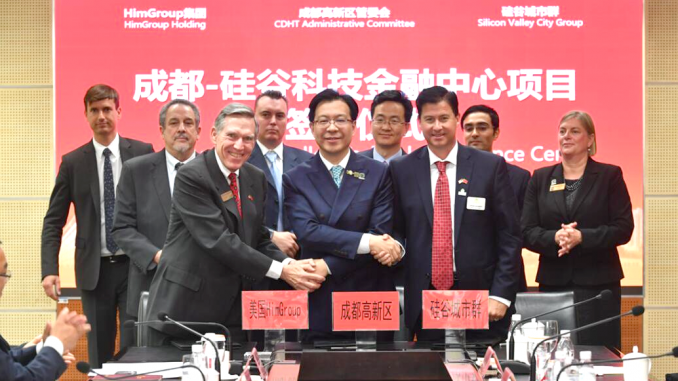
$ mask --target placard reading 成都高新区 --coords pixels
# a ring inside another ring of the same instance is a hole
[[[397,291],[388,292],[336,292],[332,293],[333,314],[333,331],[366,331],[371,330],[378,331],[399,330],[400,319],[399,310],[399,297]]]

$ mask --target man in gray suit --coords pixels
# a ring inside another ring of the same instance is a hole
[[[162,253],[162,247],[166,238],[171,206],[171,196],[176,175],[179,168],[195,158],[195,145],[200,135],[200,115],[198,107],[189,101],[178,98],[167,103],[160,109],[159,128],[166,148],[159,152],[132,159],[124,164],[117,190],[115,218],[112,233],[116,242],[130,259],[128,286],[127,313],[132,317],[137,317],[141,291],[148,291]]]
[[[241,328],[241,291],[251,289],[254,284],[264,278],[281,279],[297,289],[316,290],[325,278],[313,273],[315,267],[311,261],[296,261],[282,253],[270,240],[270,233],[264,224],[264,206],[266,202],[267,182],[263,172],[247,162],[256,142],[256,124],[253,111],[245,105],[232,103],[220,112],[210,133],[215,148],[204,153],[182,168],[176,176],[167,238],[158,267],[150,288],[149,311],[150,317],[164,313],[176,320],[220,323],[228,326],[234,341],[243,341],[247,339]],[[152,327],[151,344],[160,344],[172,337],[192,337],[171,324],[157,324]]]
[[[85,115],[93,134],[93,139],[63,156],[43,225],[41,251],[43,287],[48,297],[57,300],[61,290],[59,271],[59,255],[61,247],[62,231],[66,223],[71,203],[74,207],[77,229],[75,241],[75,266],[76,286],[81,292],[83,310],[92,328],[88,336],[88,354],[90,364],[96,368],[111,359],[114,353],[117,328],[116,318],[119,311],[121,321],[127,320],[126,309],[127,299],[128,258],[115,242],[111,233],[115,202],[115,186],[118,182],[123,162],[135,157],[154,152],[150,144],[118,136],[117,125],[122,115],[118,92],[110,86],[99,84],[88,89],[84,98]],[[120,344],[123,349],[132,342],[123,329],[120,336]]]

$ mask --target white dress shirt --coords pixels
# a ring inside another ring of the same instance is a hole
[[[111,253],[107,248],[106,241],[105,212],[104,187],[104,182],[103,178],[104,174],[104,157],[103,152],[107,147],[111,152],[110,158],[114,182],[114,191],[117,195],[117,186],[120,177],[122,166],[122,159],[120,154],[119,141],[119,136],[117,133],[114,139],[109,146],[105,146],[99,143],[93,138],[93,142],[97,164],[97,168],[99,187],[100,209],[101,237],[101,255],[103,256],[120,255],[125,253],[120,249],[115,253]]]
[[[286,258],[281,262],[273,260],[269,269],[266,274],[266,277],[274,279],[279,279],[282,273],[283,266],[293,261],[293,258]],[[225,167],[214,150],[214,155],[216,156],[216,160],[220,170],[225,177],[230,186],[229,176],[232,172],[227,168]],[[235,171],[238,190],[240,193],[239,169]],[[242,197],[241,199],[239,193],[238,196],[242,201]]]
[[[169,183],[171,195],[173,195],[173,189],[177,171],[176,166],[180,161],[169,153],[166,149],[165,154],[166,158],[167,168]],[[185,161],[180,163],[186,164],[194,159],[197,155],[195,150],[192,155]]]
[[[451,211],[451,226],[454,227],[454,217],[456,193],[456,182],[457,161],[458,143],[455,142],[455,145],[446,158],[443,159],[438,157],[428,148],[430,166],[432,197],[435,209],[435,196],[436,186],[439,176],[439,171],[436,164],[439,161],[447,161],[446,172],[449,184],[450,201]],[[495,296],[490,296],[489,298],[496,300],[507,306],[511,305],[510,300]],[[453,267],[456,272],[456,256],[453,256],[454,260]]]

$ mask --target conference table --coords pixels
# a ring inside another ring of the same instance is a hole
[[[273,364],[270,370],[270,381],[316,380],[335,381],[368,380],[375,381],[398,380],[475,380],[462,375],[451,377],[447,369],[451,364],[444,361],[444,352],[441,348],[430,343],[412,342],[392,342],[378,345],[375,351],[358,351],[354,346],[336,345],[326,345],[316,346],[297,343],[285,343],[277,347],[272,356]],[[131,347],[118,354],[113,361],[119,364],[147,362],[160,363],[181,361],[182,356],[190,353],[171,346],[162,347]],[[245,353],[250,351],[255,343],[244,343],[233,348],[230,374],[239,374],[242,370],[242,360]],[[617,360],[620,356],[604,347],[590,346],[576,346],[576,351],[591,350],[594,360]],[[596,380],[613,381],[622,381],[623,375],[612,375],[598,376]],[[465,360],[460,363],[455,362],[453,367],[472,367],[469,360]],[[504,347],[499,347],[496,352],[500,359],[505,358]],[[529,376],[518,374],[516,380],[529,380]],[[252,361],[250,368],[253,374],[258,374]],[[474,358],[475,352],[470,350],[470,357]],[[622,366],[618,363],[609,366]]]

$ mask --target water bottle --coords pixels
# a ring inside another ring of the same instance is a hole
[[[555,359],[551,368],[549,375],[548,380],[553,381],[557,381],[556,379],[561,369],[565,366],[566,358],[566,353],[561,350],[556,350],[555,355]],[[561,376],[561,380],[566,380],[566,376]]]
[[[520,314],[513,314],[511,319],[511,323],[509,329],[509,333],[506,342],[506,348],[507,360],[513,360],[508,356],[510,356],[508,348],[509,348],[509,344],[511,337],[511,333],[513,329],[522,318]],[[520,331],[516,330],[515,332],[515,336],[516,336],[520,335]],[[514,354],[515,352],[515,337],[514,338]]]
[[[579,367],[579,376],[578,381],[596,381],[596,376],[593,364],[588,365],[583,365]],[[583,364],[591,361],[592,355],[591,351],[580,351],[580,360]]]
[[[184,365],[194,365],[199,368],[199,371],[205,374],[207,364],[205,354],[204,356],[202,345],[198,344],[194,344],[192,347],[192,353],[188,361],[184,360]],[[182,376],[181,380],[184,381],[202,380],[202,377],[198,374],[198,370],[194,368],[184,368],[182,372]]]
[[[561,338],[557,346],[556,353],[560,352],[559,351],[564,353],[564,359],[563,366],[571,364],[575,356],[575,352],[573,343],[572,343],[570,335],[569,330],[563,330],[560,332],[565,333]]]

